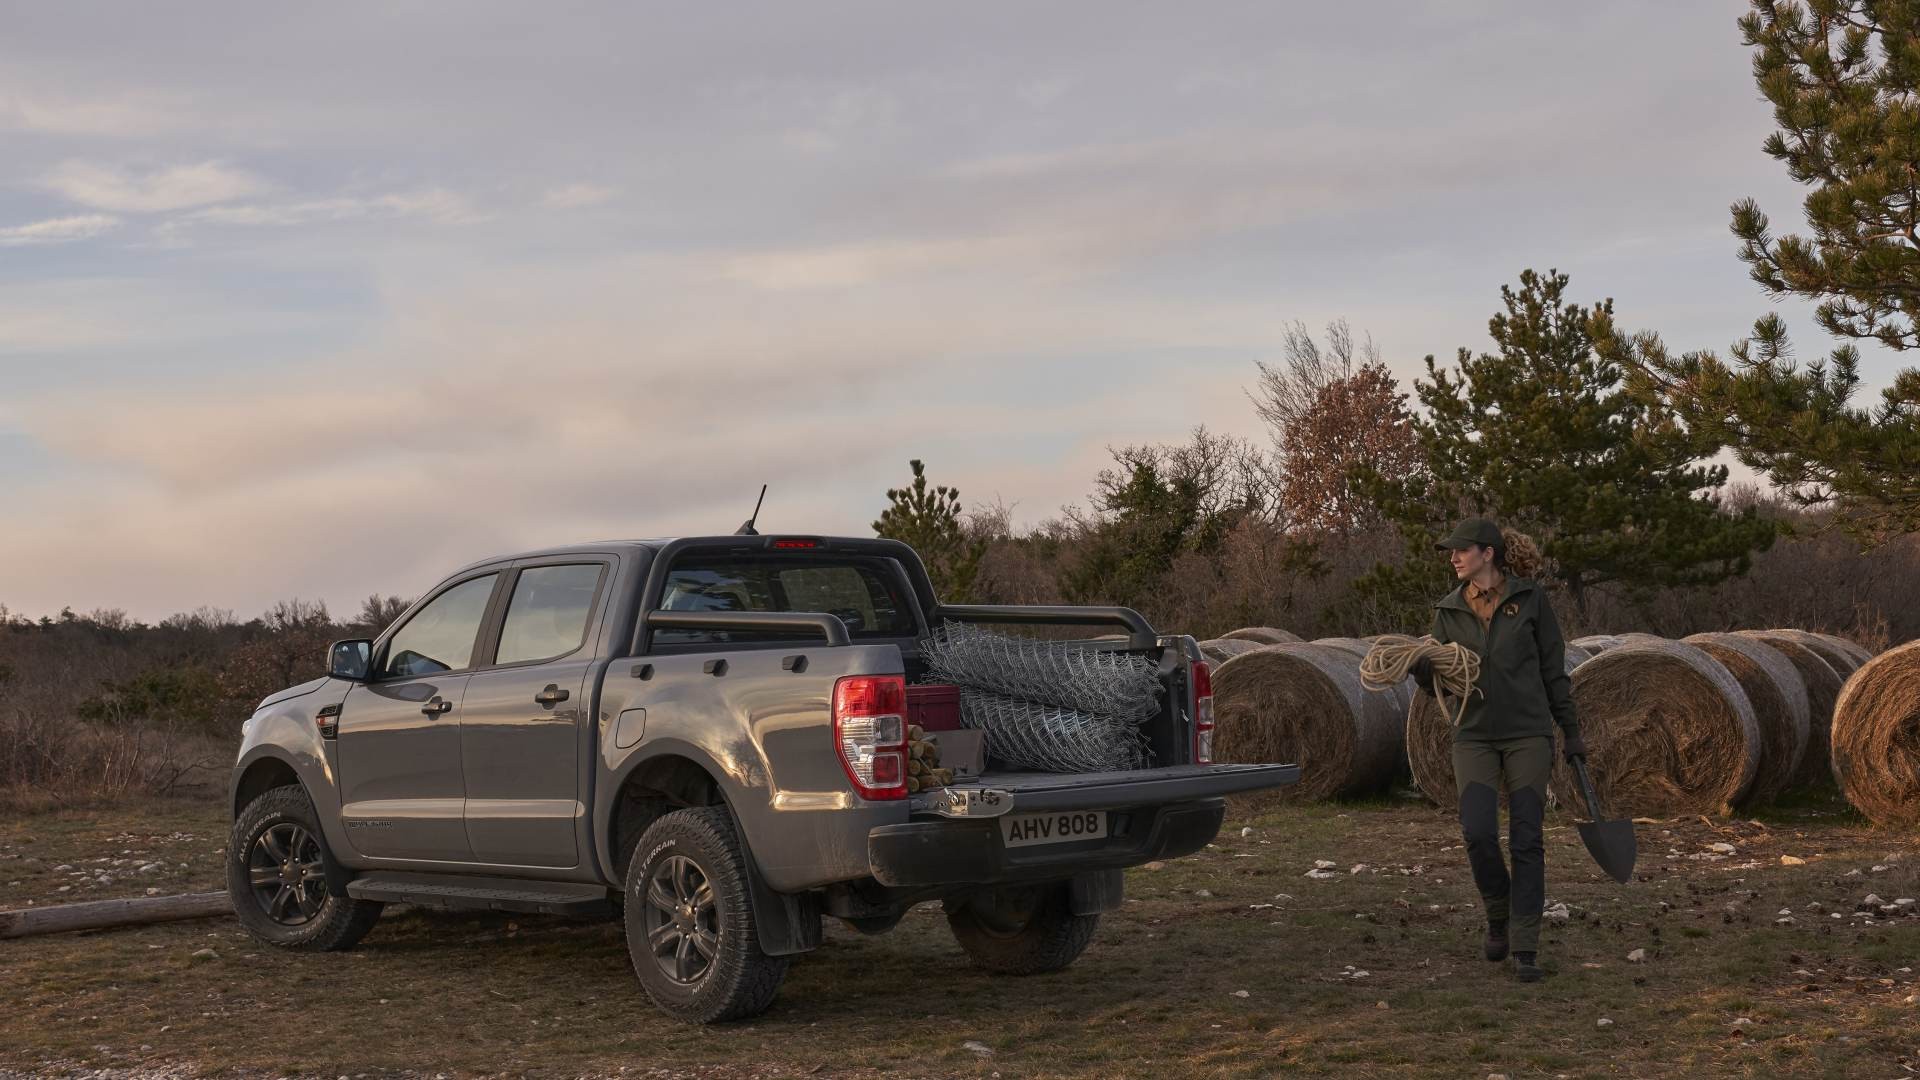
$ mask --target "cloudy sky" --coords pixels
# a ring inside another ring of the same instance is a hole
[[[1580,299],[1616,298],[1621,321],[1684,347],[1723,347],[1769,307],[1735,257],[1726,206],[1753,194],[1784,224],[1797,222],[1799,193],[1758,147],[1771,125],[1734,25],[1741,3],[1155,4],[652,4],[124,5],[113,11],[0,0],[0,601],[20,613],[116,606],[148,619],[209,603],[250,615],[282,596],[319,597],[349,609],[371,590],[415,595],[456,563],[516,548],[600,537],[731,531],[767,482],[766,529],[863,533],[916,455],[971,503],[1004,499],[1028,522],[1084,497],[1111,444],[1178,438],[1194,424],[1264,438],[1243,391],[1289,321],[1351,320],[1409,378],[1426,354],[1483,346],[1500,285],[1528,266],[1566,270]]]

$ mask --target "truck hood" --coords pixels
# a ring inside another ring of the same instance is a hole
[[[331,681],[330,677],[323,676],[310,681],[294,686],[275,693],[264,699],[256,709],[268,707],[277,703],[314,692]]]

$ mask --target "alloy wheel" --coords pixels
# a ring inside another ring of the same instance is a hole
[[[711,968],[718,953],[718,913],[714,890],[701,868],[690,857],[673,855],[661,861],[648,875],[645,897],[644,922],[649,950],[663,973],[676,982],[689,985],[699,982]]]
[[[271,920],[285,926],[297,926],[309,922],[319,914],[326,901],[325,873],[317,835],[295,822],[280,820],[258,834],[248,853],[248,879],[255,899]]]

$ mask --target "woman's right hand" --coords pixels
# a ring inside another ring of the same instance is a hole
[[[1423,656],[1416,659],[1409,667],[1409,672],[1419,687],[1429,694],[1437,694],[1432,658]]]

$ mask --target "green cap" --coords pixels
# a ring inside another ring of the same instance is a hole
[[[1462,520],[1448,537],[1435,545],[1437,549],[1463,549],[1477,545],[1504,550],[1505,542],[1502,533],[1493,521],[1481,516]]]

